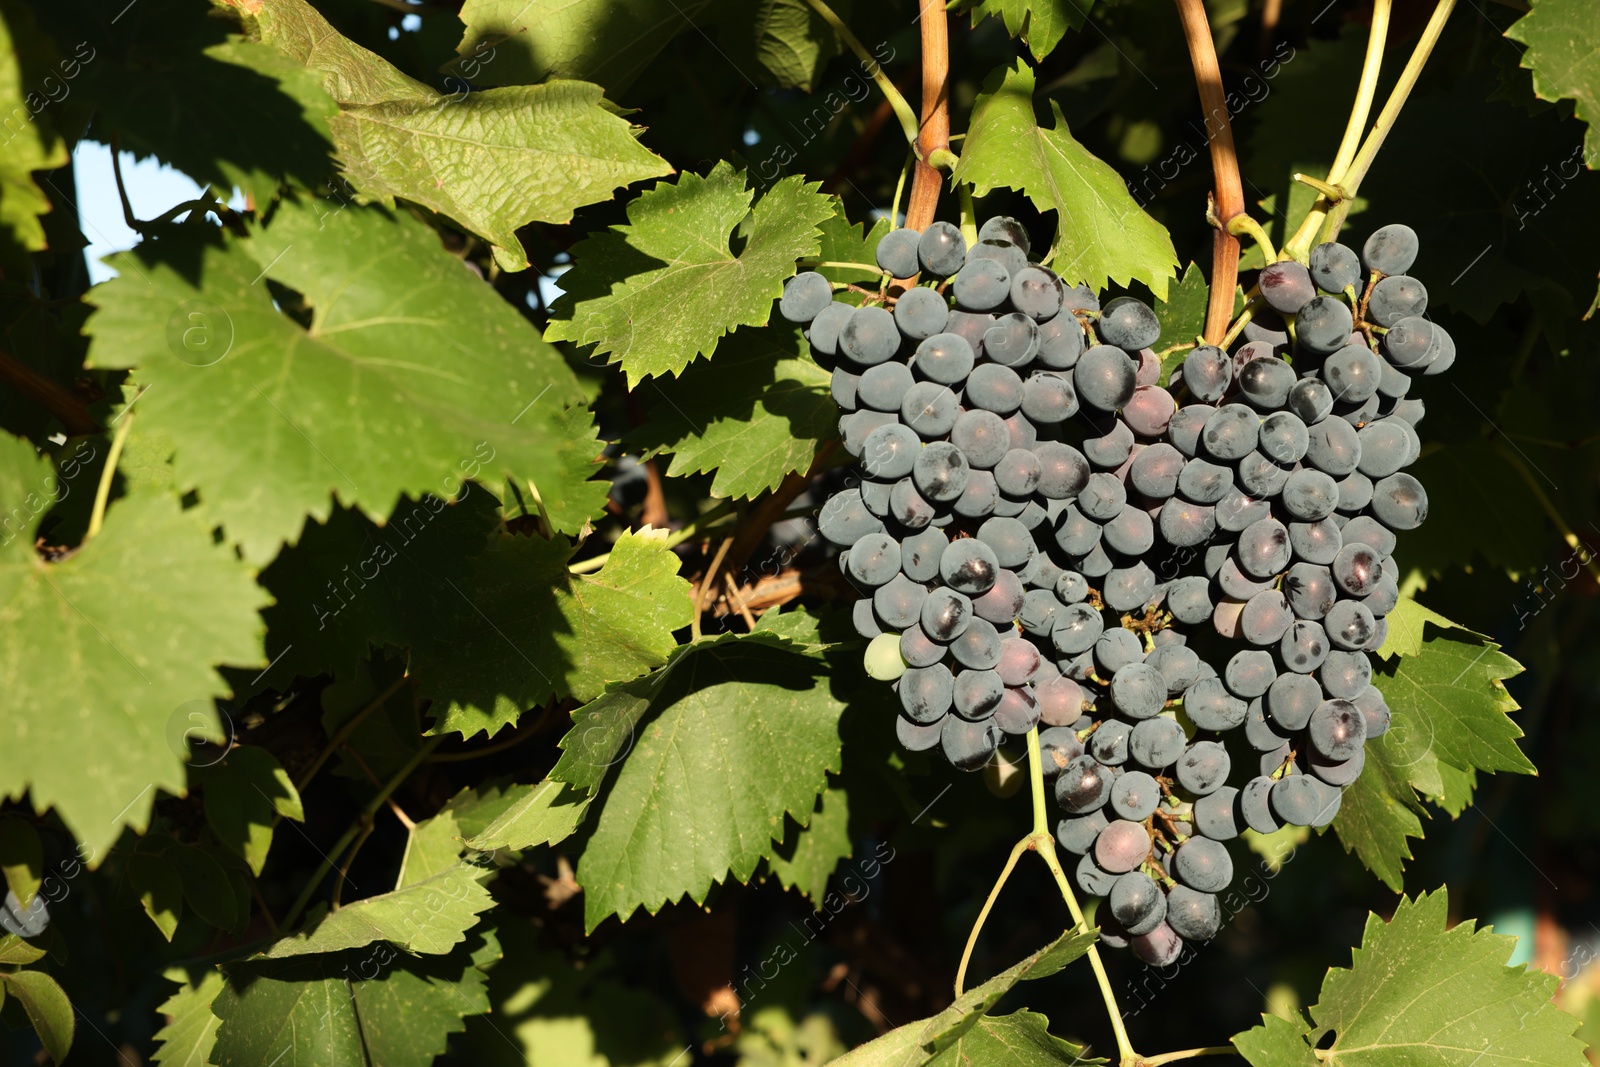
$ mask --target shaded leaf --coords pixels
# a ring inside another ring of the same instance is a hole
[[[183,969],[167,971],[167,977],[180,983],[180,987],[157,1010],[170,1021],[153,1036],[158,1045],[151,1058],[162,1067],[203,1067],[210,1062],[210,1056],[221,1021],[211,1012],[211,1004],[224,987],[224,978],[221,972],[213,969],[205,972],[197,984],[192,985]]]
[[[831,786],[821,792],[808,824],[789,822],[784,842],[767,857],[767,867],[785,888],[796,890],[818,905],[822,903],[830,879],[839,862],[852,854],[852,843],[849,832],[849,794],[843,789]]]
[[[46,248],[45,230],[38,217],[52,209],[50,200],[34,181],[32,172],[57,168],[68,162],[67,148],[45,111],[51,100],[44,94],[41,79],[51,73],[57,50],[39,30],[30,7],[10,2],[0,5],[0,113],[6,117],[4,151],[0,151],[0,253],[21,262],[21,254]]]
[[[43,880],[44,866],[42,845],[37,831],[31,824],[15,816],[0,817],[0,870],[10,891],[14,893],[20,906],[25,909],[30,905]]]
[[[1035,61],[1042,60],[1055,48],[1067,31],[1081,29],[1086,22],[1094,0],[969,0],[961,6],[970,11],[974,28],[987,16],[1001,17],[1011,37],[1020,37],[1028,47]]]
[[[240,745],[230,749],[217,763],[192,771],[203,784],[206,819],[222,844],[243,858],[254,874],[260,874],[272,842],[274,824],[279,817],[303,822],[304,814],[299,794],[287,773],[271,753],[257,746]]]
[[[72,1003],[56,981],[44,972],[23,970],[0,976],[7,993],[22,1005],[45,1050],[56,1063],[63,1062],[72,1046],[75,1032],[75,1013]]]
[[[168,942],[172,940],[183,911],[183,880],[178,868],[161,857],[147,852],[135,852],[128,858],[125,874],[143,909]]]
[[[1574,101],[1576,116],[1590,126],[1586,139],[1585,162],[1592,169],[1600,158],[1600,87],[1600,23],[1595,20],[1593,7],[1582,0],[1535,0],[1526,14],[1506,31],[1505,36],[1526,46],[1520,65],[1531,70],[1534,90],[1541,99],[1553,101],[1568,99]]]
[[[478,879],[478,869],[457,863],[443,872],[385,894],[362,899],[330,913],[309,928],[275,942],[255,958],[277,959],[307,955],[333,953],[385,941],[413,954],[444,955],[461,943],[493,900]]]

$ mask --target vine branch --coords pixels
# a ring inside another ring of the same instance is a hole
[[[810,5],[835,31],[862,63],[897,115],[908,144],[916,145],[918,138],[918,126],[916,117],[905,98],[884,72],[880,65],[848,27],[823,0],[807,0]]]
[[[1205,120],[1214,175],[1215,194],[1213,212],[1217,228],[1214,233],[1213,258],[1204,335],[1207,342],[1214,345],[1222,339],[1232,315],[1240,251],[1238,239],[1229,231],[1230,222],[1245,211],[1238,160],[1217,56],[1203,0],[1175,0],[1193,65]]]
[[[948,23],[945,5],[941,0],[921,0],[919,23],[921,46],[922,88],[920,133],[916,143],[919,157],[914,164],[913,180],[908,200],[906,226],[917,231],[925,229],[934,219],[943,180],[941,174],[929,161],[937,151],[949,152],[950,134],[948,96],[949,66]]]

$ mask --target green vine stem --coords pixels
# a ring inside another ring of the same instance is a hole
[[[978,245],[978,228],[971,186],[964,184],[958,186],[960,199],[961,213],[961,231],[968,248]]]
[[[1307,174],[1296,173],[1291,175],[1291,179],[1312,188],[1331,205],[1349,198],[1344,190]]]
[[[992,888],[970,932],[959,963],[954,985],[954,993],[958,999],[965,992],[965,978],[971,955],[980,932],[998,896],[1014,870],[1023,853],[1034,846],[1034,835],[1030,833],[1015,844],[1001,873]]]
[[[291,928],[303,913],[324,876],[335,866],[334,857],[344,853],[372,822],[378,810],[419,765],[423,763],[444,740],[444,736],[437,736],[428,740],[384,785],[374,797],[369,800],[343,835],[324,855],[322,863],[305,883],[300,893],[281,923],[282,928]]]
[[[1265,263],[1270,264],[1276,262],[1277,256],[1269,236],[1261,225],[1245,212],[1233,217],[1227,224],[1227,231],[1235,237],[1248,236],[1262,249]]]
[[[97,535],[102,527],[112,482],[122,450],[129,432],[134,416],[131,410],[125,410],[124,416],[113,437],[96,491],[91,513],[83,540],[85,544]]]
[[[862,63],[895,112],[908,143],[915,147],[917,143],[919,130],[917,118],[907,101],[884,72],[881,66],[848,27],[823,0],[807,0],[810,5],[835,31]]]
[[[1160,1067],[1165,1064],[1203,1056],[1226,1055],[1240,1056],[1238,1050],[1231,1044],[1221,1046],[1210,1046],[1178,1051],[1141,1059],[1137,1067]]]
[[[669,533],[665,540],[665,547],[672,548],[692,539],[709,526],[722,519],[732,510],[733,502],[729,499],[709,509],[676,531]],[[568,568],[570,574],[584,574],[599,570],[610,560],[611,553],[607,552],[573,563]]]

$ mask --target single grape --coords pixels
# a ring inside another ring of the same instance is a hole
[[[1177,410],[1177,403],[1167,390],[1154,385],[1141,385],[1135,389],[1132,396],[1122,409],[1122,415],[1129,428],[1138,434],[1147,437],[1155,437],[1164,433]]]
[[[881,681],[893,681],[901,677],[907,670],[907,665],[900,653],[898,634],[882,633],[872,639],[864,652],[864,666],[868,676]]]
[[[1047,637],[1053,628],[1057,616],[1065,606],[1050,589],[1030,589],[1025,593],[1019,615],[1020,624],[1026,633]]]
[[[1141,556],[1151,548],[1154,542],[1154,526],[1149,515],[1145,511],[1126,505],[1123,510],[1105,524],[1101,533],[1105,543],[1110,548],[1131,557]]]
[[[1055,589],[1056,594],[1063,604],[1074,604],[1079,603],[1086,599],[1090,591],[1086,579],[1079,573],[1072,571],[1063,571],[1056,584]]]
[[[1322,687],[1329,697],[1344,700],[1353,700],[1371,683],[1372,675],[1371,661],[1365,651],[1336,650],[1330,653],[1317,673]]]
[[[1225,846],[1207,837],[1192,837],[1177,849],[1172,864],[1172,873],[1180,882],[1200,892],[1221,892],[1233,879],[1233,864]]]
[[[1057,777],[1054,788],[1056,799],[1061,808],[1070,814],[1082,814],[1100,809],[1109,798],[1114,778],[1109,770],[1091,756],[1085,755],[1072,759]]]
[[[1259,445],[1261,452],[1277,463],[1287,466],[1297,463],[1305,454],[1308,444],[1308,430],[1303,421],[1290,411],[1277,411],[1265,418],[1259,429]]]
[[[1338,594],[1338,589],[1329,568],[1305,563],[1296,563],[1286,574],[1283,589],[1296,616],[1301,619],[1312,620],[1322,619],[1333,605]]]
[[[1284,485],[1281,496],[1283,507],[1289,514],[1302,521],[1312,522],[1321,520],[1332,513],[1338,498],[1338,491],[1333,479],[1321,471],[1302,469],[1292,473]]]
[[[1420,482],[1410,474],[1399,473],[1383,478],[1375,484],[1371,509],[1378,520],[1393,530],[1408,531],[1416,528],[1426,519],[1428,508],[1427,496]]]
[[[1442,345],[1431,322],[1421,317],[1412,316],[1401,319],[1389,328],[1381,343],[1384,353],[1392,364],[1416,372],[1426,369],[1437,356]]]
[[[1154,812],[1161,799],[1161,787],[1154,778],[1142,771],[1131,771],[1120,776],[1114,781],[1109,803],[1113,812],[1122,819],[1140,823]]]
[[[1358,471],[1353,472],[1337,482],[1339,493],[1339,500],[1336,506],[1340,514],[1355,515],[1369,505],[1372,497],[1373,481]]]
[[[874,532],[860,537],[848,551],[847,574],[861,585],[873,588],[885,584],[901,570],[901,553],[899,544],[886,532]]]
[[[1084,855],[1079,860],[1074,877],[1080,888],[1090,896],[1105,897],[1109,895],[1119,876],[1106,872],[1097,865],[1091,855]]]
[[[1374,286],[1368,298],[1367,319],[1383,326],[1391,326],[1406,317],[1423,315],[1429,306],[1427,289],[1420,280],[1402,274],[1385,277]]]
[[[999,316],[995,324],[985,331],[983,346],[986,353],[995,363],[1009,367],[1022,367],[1033,360],[1039,349],[1039,329],[1034,320],[1017,311]]]
[[[1257,410],[1270,411],[1283,407],[1286,403],[1289,390],[1297,380],[1296,372],[1282,359],[1274,355],[1250,360],[1238,371],[1236,379],[1241,393]]]
[[[1129,458],[1136,440],[1133,432],[1122,420],[1114,415],[1104,415],[1097,418],[1086,418],[1082,421],[1088,422],[1096,432],[1086,434],[1082,447],[1083,452],[1091,464],[1103,470],[1112,471],[1124,464]]]
[[[1013,736],[1023,736],[1036,727],[1041,718],[1032,689],[1025,686],[1006,686],[993,714],[993,720],[1003,733]]]
[[[951,672],[942,662],[925,667],[914,667],[904,672],[898,684],[899,696],[904,713],[914,722],[924,724],[936,722],[948,712],[952,706],[954,680]]]
[[[1017,219],[1007,216],[995,216],[985,221],[978,233],[979,241],[1004,241],[1013,244],[1025,255],[1030,250],[1030,239],[1026,229]]]
[[[856,392],[860,402],[867,407],[884,412],[899,412],[906,392],[913,386],[913,379],[907,364],[892,362],[871,367],[860,376],[856,386]],[[839,377],[840,371],[836,370],[833,375]]]
[[[1169,766],[1181,756],[1187,740],[1183,727],[1174,720],[1163,715],[1137,722],[1129,736],[1128,751],[1132,758],[1145,767],[1158,770]]]
[[[969,721],[953,714],[944,717],[941,735],[942,749],[948,761],[957,769],[970,771],[980,769],[992,759],[997,748],[1000,731],[991,721]]]
[[[1040,365],[1057,370],[1071,370],[1083,353],[1086,339],[1080,323],[1072,314],[1061,314],[1041,324],[1039,330],[1039,348],[1035,358]]]
[[[930,750],[940,744],[943,724],[942,718],[927,724],[918,724],[902,715],[896,717],[896,736],[902,747],[909,751],[917,752]]]
[[[1079,358],[1073,368],[1073,380],[1079,398],[1091,407],[1103,411],[1112,411],[1120,408],[1131,398],[1136,387],[1137,366],[1122,349],[1105,343],[1090,349]]]
[[[969,255],[965,263],[954,277],[951,287],[957,302],[963,308],[978,311],[986,311],[996,308],[1009,297],[1011,280],[1009,272],[1003,263],[991,258],[978,258]]]
[[[1006,269],[1008,276],[1014,274],[1029,265],[1025,252],[1009,241],[1001,240],[980,239],[978,243],[969,247],[967,259],[969,265],[975,261],[986,260],[998,263]],[[1009,298],[1009,282],[1006,295]]]
[[[1204,796],[1217,790],[1226,782],[1231,766],[1231,762],[1225,748],[1221,743],[1213,741],[1201,741],[1190,744],[1176,764],[1176,776],[1181,787],[1198,796]]]
[[[1039,467],[1039,477],[1036,489],[1043,496],[1052,500],[1062,500],[1074,498],[1086,487],[1090,477],[1090,470],[1086,458],[1074,447],[1058,442],[1044,442],[1035,447],[1034,453]]]
[[[1142,662],[1130,662],[1115,669],[1110,685],[1110,696],[1117,710],[1130,719],[1143,720],[1159,714],[1164,706],[1167,695],[1167,684],[1159,671]],[[1124,630],[1114,630],[1107,633],[1128,633]]]
[[[1085,815],[1070,815],[1057,822],[1056,837],[1058,843],[1067,852],[1078,855],[1084,855],[1089,853],[1102,830],[1108,825],[1109,821],[1101,810],[1094,810]]]
[[[1184,942],[1168,923],[1162,922],[1147,934],[1129,937],[1127,941],[1135,955],[1150,967],[1162,968],[1174,964],[1182,954]],[[1103,932],[1101,940],[1106,940]]]
[[[1137,351],[1154,344],[1160,336],[1160,323],[1155,313],[1149,306],[1134,298],[1125,296],[1113,299],[1103,307],[1098,322],[1098,331],[1102,339],[1109,344],[1128,351]]]
[[[994,511],[999,500],[998,489],[992,474],[986,470],[974,470],[970,472],[966,488],[953,505],[953,510],[957,515],[967,518],[976,518],[990,514]]]
[[[1312,774],[1329,786],[1341,789],[1354,783],[1364,767],[1365,759],[1365,748],[1346,761],[1331,761],[1313,751],[1309,755],[1307,760]]]
[[[1276,519],[1266,518],[1253,524],[1240,533],[1237,546],[1239,564],[1247,574],[1259,579],[1267,579],[1275,576],[1290,564],[1292,553],[1288,529]]]
[[[937,642],[948,644],[962,635],[973,621],[974,615],[970,599],[963,594],[947,588],[938,587],[930,591],[919,610],[919,620],[921,628],[929,638]]]
[[[996,315],[984,312],[976,312],[958,309],[953,309],[949,315],[946,326],[946,332],[959,336],[968,343],[975,356],[981,357],[984,353],[983,341],[986,333],[998,320]]]
[[[1088,739],[1088,750],[1098,762],[1106,766],[1122,766],[1129,757],[1128,746],[1133,727],[1127,723],[1116,720],[1103,720]]]
[[[1325,565],[1332,563],[1342,546],[1342,539],[1338,524],[1330,517],[1313,523],[1297,522],[1289,524],[1289,538],[1294,557],[1298,560],[1312,564]]]
[[[1144,448],[1135,455],[1129,470],[1128,482],[1136,491],[1155,500],[1160,500],[1170,496],[1175,492],[1179,476],[1185,464],[1184,456],[1170,444],[1160,442]]]
[[[970,410],[959,415],[951,432],[951,442],[965,455],[970,466],[986,470],[994,468],[1011,449],[1010,435],[1003,419],[992,411]]]
[[[1012,305],[1021,313],[1036,321],[1052,320],[1061,310],[1064,293],[1064,288],[1059,278],[1047,268],[1031,265],[1014,273],[1011,282],[1010,296]]]
[[[870,640],[883,633],[882,625],[878,621],[870,597],[856,601],[852,606],[852,619],[853,627],[860,636]],[[847,554],[841,554],[841,559],[847,560]]]
[[[1352,249],[1342,244],[1328,242],[1312,247],[1309,256],[1309,267],[1311,276],[1319,288],[1329,293],[1339,293],[1358,284],[1362,277],[1360,260]]]
[[[858,394],[858,389],[861,376],[853,373],[842,367],[837,367],[831,372],[830,383],[830,393],[838,408],[845,412],[855,412],[860,405]]]
[[[1371,546],[1355,541],[1342,547],[1331,567],[1331,575],[1340,588],[1353,597],[1363,597],[1374,591],[1386,575],[1382,556]]]
[[[1258,285],[1262,299],[1275,310],[1285,314],[1297,314],[1317,293],[1311,274],[1303,265],[1290,260],[1270,264],[1261,271],[1258,277]]]
[[[918,257],[924,269],[935,276],[946,277],[956,274],[963,266],[966,253],[966,243],[958,227],[944,221],[936,221],[928,226],[921,234],[918,241]]]
[[[1331,642],[1336,648],[1349,651],[1364,648],[1371,639],[1376,623],[1371,611],[1362,602],[1351,600],[1340,600],[1329,612],[1324,622],[1324,627]]]
[[[1187,576],[1179,579],[1168,586],[1166,597],[1167,608],[1178,622],[1188,625],[1196,625],[1211,615],[1214,606],[1210,596],[1209,584],[1205,578],[1197,576]]]
[[[1273,587],[1274,581],[1272,576],[1261,579],[1250,577],[1231,555],[1222,565],[1214,577],[1220,592],[1227,597],[1240,600],[1247,600],[1258,593]]]
[[[1094,843],[1093,854],[1097,863],[1104,869],[1113,873],[1120,874],[1135,870],[1149,856],[1151,844],[1149,833],[1141,824],[1125,819],[1112,819]],[[1109,780],[1111,776],[1102,768],[1099,773]],[[1057,780],[1058,800],[1061,779]],[[1111,790],[1109,785],[1105,792],[1109,798]],[[1063,774],[1070,773],[1073,767],[1069,767]]]
[[[1333,409],[1333,396],[1327,385],[1318,379],[1310,378],[1302,378],[1292,386],[1286,399],[1287,408],[1298,417],[1309,427],[1323,420]]]
[[[1260,423],[1259,417],[1248,406],[1234,403],[1217,408],[1207,419],[1200,440],[1209,454],[1217,459],[1228,461],[1241,459],[1256,448]]]
[[[916,623],[920,617],[922,606],[928,595],[926,587],[907,578],[902,574],[897,574],[886,583],[876,588],[873,594],[874,609],[880,619],[888,629],[899,632]]]
[[[1135,612],[1157,599],[1157,582],[1154,572],[1141,560],[1128,567],[1113,567],[1103,578],[1103,594],[1107,608],[1117,612]]]
[[[932,335],[919,344],[910,363],[911,369],[922,379],[944,385],[955,386],[963,382],[974,367],[975,358],[972,346],[960,335],[947,332]]]
[[[896,302],[893,315],[900,332],[911,339],[920,341],[939,334],[945,330],[948,322],[950,309],[944,298],[932,288],[914,287],[901,295]]]
[[[1394,400],[1404,397],[1409,390],[1412,380],[1412,376],[1399,370],[1385,360],[1382,368],[1378,391],[1379,396],[1388,400]]]
[[[1218,347],[1202,344],[1191,351],[1182,365],[1182,379],[1190,394],[1200,401],[1213,403],[1221,399],[1227,392],[1232,381],[1233,367],[1232,359]]]
[[[779,305],[780,313],[787,321],[800,324],[810,323],[832,303],[832,285],[824,276],[814,271],[804,271],[785,282]]]
[[[901,344],[901,336],[895,324],[892,314],[882,307],[864,306],[855,310],[840,332],[838,345],[841,352],[859,365],[870,366],[885,362],[894,356]]]
[[[1110,675],[1129,665],[1141,662],[1144,656],[1144,648],[1137,635],[1120,626],[1107,629],[1096,641],[1093,650],[1096,664],[1104,675]]]
[[[1258,833],[1265,834],[1278,830],[1281,826],[1271,806],[1270,797],[1275,781],[1270,776],[1263,775],[1250,780],[1240,791],[1238,802],[1238,811],[1247,827]]]
[[[1312,354],[1329,354],[1346,344],[1353,327],[1353,318],[1350,310],[1343,300],[1330,296],[1317,296],[1304,305],[1296,317],[1296,336],[1298,344]]]
[[[1101,532],[1100,525],[1084,515],[1075,504],[1069,504],[1058,514],[1054,530],[1054,538],[1059,548],[1069,556],[1079,557],[1088,553],[1100,544]]]
[[[1078,411],[1078,403],[1075,389],[1067,376],[1051,371],[1042,371],[1031,374],[1023,385],[1022,413],[1033,422],[1043,425],[1063,423]]]
[[[1113,474],[1097,473],[1090,475],[1078,497],[1077,506],[1085,515],[1102,522],[1108,521],[1116,516],[1127,503],[1126,491],[1122,484]]]
[[[997,485],[1002,493],[1013,498],[1025,498],[1037,488],[1042,472],[1038,458],[1033,452],[1020,448],[1011,448],[993,469]]]
[[[891,231],[880,240],[875,251],[875,261],[879,267],[897,279],[909,278],[920,272],[918,252],[920,233],[904,226]]]
[[[1022,686],[1032,682],[1042,660],[1037,645],[1012,632],[1001,638],[1001,655],[996,669],[1006,687]]]
[[[911,474],[916,460],[922,449],[920,440],[910,428],[896,422],[882,425],[868,436],[863,444],[860,460],[863,472],[875,480],[892,482]]]
[[[1192,811],[1194,824],[1198,833],[1217,841],[1229,840],[1238,836],[1242,828],[1236,808],[1239,791],[1232,786],[1221,786],[1216,791],[1195,800]]]
[[[867,438],[880,427],[897,423],[897,418],[893,414],[863,410],[859,410],[841,417],[839,424],[840,433],[847,452],[854,457],[859,457],[863,452]]]
[[[818,516],[818,529],[827,540],[841,547],[848,548],[868,534],[881,533],[884,529],[882,521],[867,510],[859,489],[851,488],[837,493],[824,504]]]
[[[1009,447],[1026,449],[1031,450],[1038,442],[1038,430],[1027,417],[1018,412],[1003,420],[1008,432],[1009,442]]]
[[[1388,730],[1391,719],[1391,712],[1380,691],[1368,684],[1355,698],[1349,698],[1361,710],[1366,721],[1366,736],[1369,740],[1383,735]]]
[[[1225,667],[1222,675],[1225,687],[1237,697],[1247,700],[1264,695],[1278,674],[1271,654],[1260,650],[1242,650],[1232,655]]]
[[[1275,589],[1269,589],[1250,598],[1239,616],[1239,630],[1244,639],[1254,645],[1264,647],[1278,643],[1294,620],[1294,615],[1283,593]]]
[[[1213,505],[1222,499],[1234,486],[1234,470],[1230,467],[1197,457],[1187,461],[1178,478],[1177,491],[1185,499],[1195,504]]]
[[[1308,722],[1308,738],[1312,748],[1330,760],[1339,761],[1349,759],[1362,749],[1365,741],[1365,717],[1359,708],[1349,700],[1336,698],[1325,701],[1316,708]]]
[[[1360,601],[1373,613],[1375,618],[1380,620],[1394,610],[1399,600],[1398,584],[1395,577],[1386,573],[1376,589]]]
[[[902,657],[911,668],[926,668],[941,662],[946,653],[945,647],[927,637],[919,624],[914,622],[900,634],[900,652]]]
[[[1056,625],[1051,634],[1052,641],[1057,650],[1066,655],[1076,655],[1089,650],[1104,630],[1104,621],[1099,611],[1086,603],[1069,604],[1058,616]]]
[[[818,313],[811,321],[806,330],[806,336],[815,352],[826,357],[837,355],[839,334],[856,309],[854,306],[835,300]]]
[[[992,670],[998,665],[1002,650],[1001,638],[994,624],[986,620],[974,617],[950,645],[951,653],[956,662],[964,667],[979,671]]]
[[[1168,891],[1166,897],[1167,906],[1165,922],[1179,937],[1191,941],[1208,941],[1216,935],[1221,926],[1221,911],[1217,896],[1212,893],[1201,892],[1179,884]]]
[[[953,708],[957,715],[970,721],[979,721],[992,717],[1004,694],[1005,688],[997,673],[991,669],[966,669],[954,676],[953,691]]]
[[[1178,696],[1201,677],[1200,660],[1194,651],[1182,645],[1169,645],[1159,645],[1147,655],[1144,662],[1159,672],[1164,680],[1169,696]]]
[[[1042,721],[1054,726],[1070,726],[1080,716],[1083,703],[1082,690],[1075,681],[1063,676],[1035,682],[1034,690]]]
[[[1236,487],[1227,491],[1215,506],[1216,524],[1221,529],[1236,533],[1241,532],[1254,523],[1271,516],[1270,501],[1255,499]]]
[[[1130,936],[1146,935],[1160,925],[1166,916],[1167,904],[1166,896],[1149,876],[1136,870],[1120,875],[1113,884],[1107,903],[1109,910]]]
[[[1011,630],[1021,608],[1024,594],[1023,583],[1017,572],[1002,568],[993,587],[973,600],[974,611],[978,618]]]
[[[1308,675],[1322,665],[1330,650],[1327,634],[1319,622],[1308,619],[1298,619],[1285,633],[1279,642],[1279,654],[1283,664],[1288,670],[1299,675]],[[1287,675],[1279,681],[1287,679]]]
[[[1415,230],[1403,224],[1390,224],[1382,227],[1372,233],[1363,245],[1361,258],[1368,270],[1388,275],[1403,274],[1414,264],[1419,248],[1419,240]]]
[[[1330,804],[1338,792],[1313,776],[1301,774],[1292,774],[1277,781],[1271,789],[1270,802],[1274,812],[1280,820],[1290,825],[1309,826],[1315,824],[1322,813]]]

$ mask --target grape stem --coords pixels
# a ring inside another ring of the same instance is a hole
[[[1023,853],[1035,845],[1034,834],[1030,833],[1015,844],[1000,875],[991,890],[970,932],[959,963],[954,986],[955,997],[959,998],[964,994],[966,973],[977,938],[999,894],[1011,875]]]
[[[907,142],[916,148],[919,132],[917,119],[909,104],[885,73],[876,59],[862,44],[849,28],[823,0],[806,0],[810,5],[834,30],[861,62],[864,68],[883,93],[898,119]]]
[[[684,525],[681,529],[667,534],[664,544],[669,549],[693,538],[708,526],[719,521],[732,510],[733,503],[731,499],[718,504]],[[569,573],[576,574],[590,573],[601,569],[610,559],[612,553],[606,552],[580,561],[569,566]]]
[[[1291,176],[1293,180],[1312,188],[1331,204],[1335,204],[1348,198],[1347,194],[1341,189],[1313,176],[1301,173],[1296,173]]]
[[[925,229],[934,219],[943,179],[934,162],[937,152],[949,153],[950,133],[948,94],[949,66],[948,20],[944,0],[921,0],[917,19],[920,33],[922,86],[920,134],[912,139],[917,151],[912,185],[908,200],[906,226],[917,231]]]
[[[799,265],[814,268],[856,269],[869,272],[875,275],[881,275],[885,273],[882,269],[875,264],[857,262],[825,260],[814,258],[803,258],[798,261]]]
[[[98,534],[102,526],[112,481],[124,445],[134,417],[132,410],[125,410],[123,419],[115,431],[97,487],[91,513],[83,540],[85,544]]]
[[[1194,71],[1208,130],[1215,121],[1216,132],[1208,138],[1216,192],[1212,212],[1218,224],[1214,237],[1213,259],[1204,336],[1213,345],[1223,337],[1232,314],[1233,296],[1237,282],[1240,245],[1228,227],[1233,218],[1245,210],[1239,166],[1220,69],[1203,0],[1175,0]]]
[[[958,186],[961,209],[961,233],[969,249],[978,244],[978,229],[971,187],[965,184]]]
[[[1201,1047],[1173,1052],[1145,1058],[1139,1061],[1138,1067],[1160,1067],[1164,1064],[1202,1056],[1223,1055],[1239,1055],[1237,1049],[1231,1045]]]

